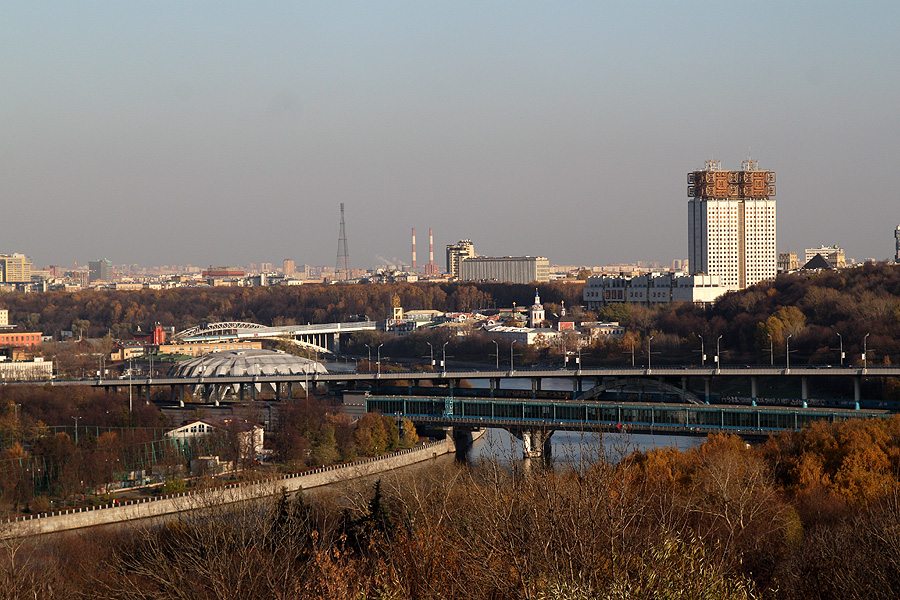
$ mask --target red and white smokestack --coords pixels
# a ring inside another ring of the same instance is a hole
[[[412,268],[415,269],[416,267],[416,245],[415,228],[412,228]]]
[[[434,264],[433,238],[432,228],[429,228],[429,264]]]

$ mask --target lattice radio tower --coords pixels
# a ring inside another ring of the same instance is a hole
[[[340,229],[338,243],[336,266],[336,278],[340,280],[349,279],[350,272],[349,267],[349,258],[348,245],[345,227],[344,208],[344,203],[340,203]]]

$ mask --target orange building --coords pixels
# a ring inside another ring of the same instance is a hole
[[[41,344],[42,332],[9,331],[0,332],[0,347],[30,348],[35,347]]]

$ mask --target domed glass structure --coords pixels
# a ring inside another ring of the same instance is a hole
[[[231,393],[238,393],[241,384],[216,384],[213,378],[223,376],[254,376],[299,375],[318,373],[327,373],[327,369],[318,362],[281,351],[247,349],[214,352],[193,358],[180,363],[173,369],[173,375],[179,377],[204,379],[204,383],[193,386],[195,392],[205,385],[212,385],[217,399]],[[275,392],[275,384],[267,382],[253,382],[256,392],[262,391],[263,386]],[[298,384],[304,386],[302,381]]]

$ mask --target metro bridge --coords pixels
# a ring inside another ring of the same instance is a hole
[[[418,425],[452,427],[456,431],[477,428],[503,428],[522,441],[524,457],[539,458],[549,450],[550,437],[557,430],[596,431],[701,436],[719,432],[733,433],[747,439],[764,439],[773,433],[798,429],[815,421],[837,422],[853,418],[888,418],[892,413],[884,410],[844,410],[800,407],[760,407],[655,403],[583,402],[486,398],[467,398],[407,396],[382,396],[366,394],[345,394],[344,405],[352,415],[374,412],[408,418]]]
[[[245,322],[232,322],[210,323],[193,327],[182,331],[173,336],[174,340],[185,342],[218,342],[241,341],[257,339],[288,339],[300,345],[323,352],[340,352],[341,335],[376,329],[376,321],[361,321],[356,322],[276,326],[267,326]]]

